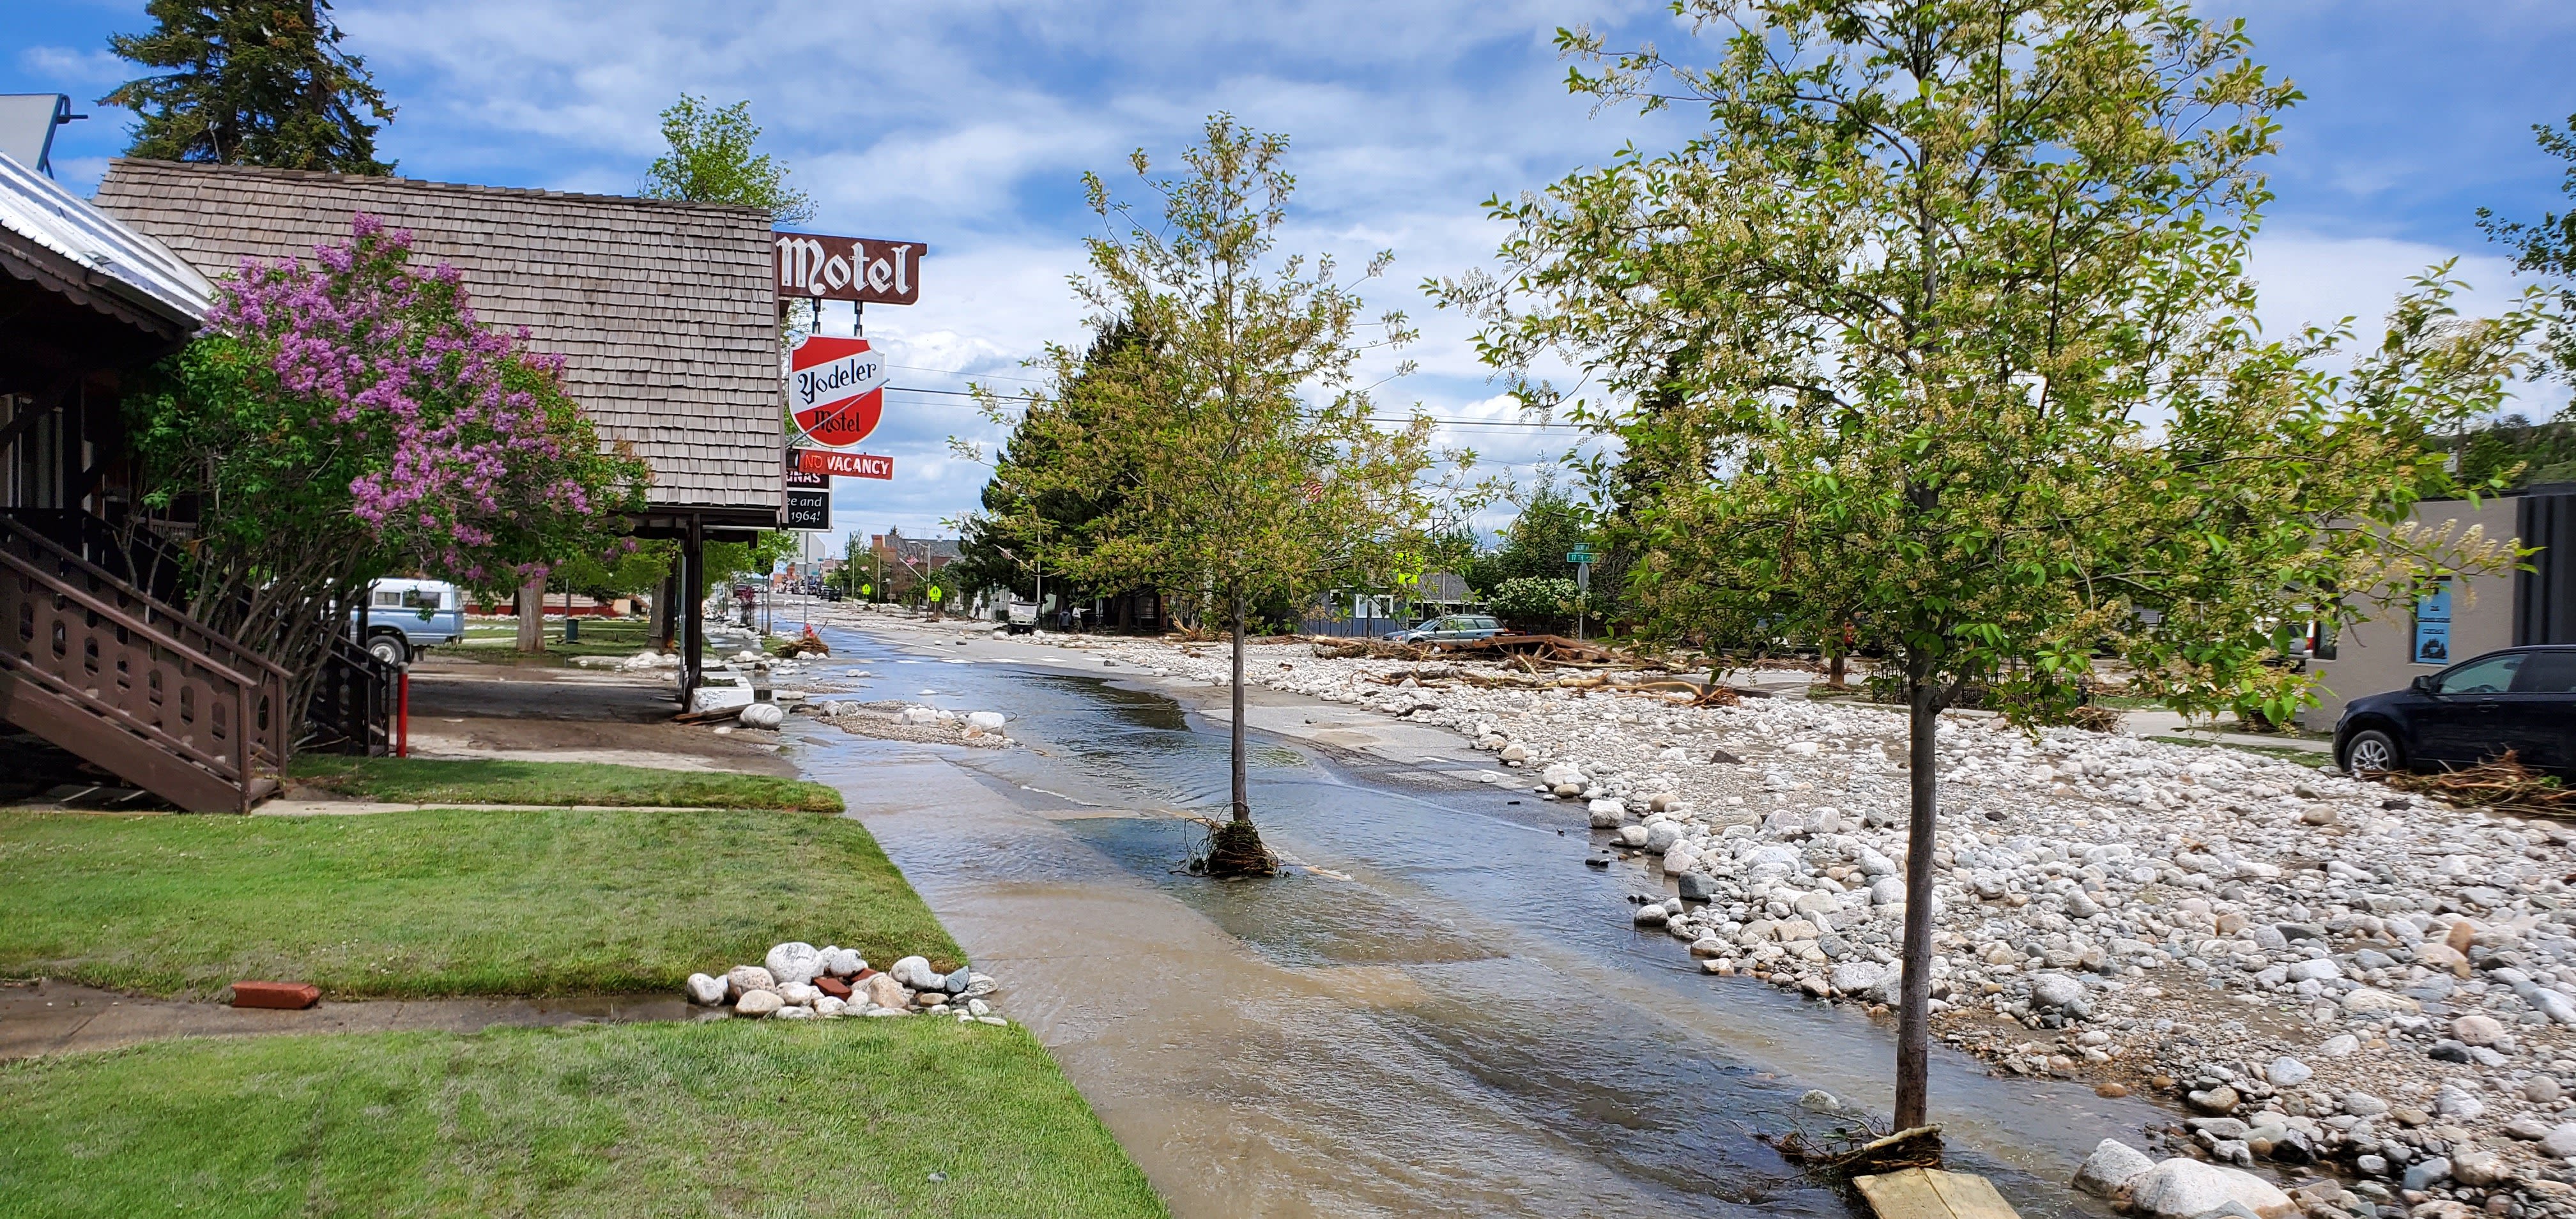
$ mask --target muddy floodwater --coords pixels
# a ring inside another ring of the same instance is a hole
[[[1629,894],[1665,892],[1652,867],[1587,868],[1583,810],[1465,777],[1490,762],[1458,743],[1398,760],[1368,749],[1359,716],[1269,695],[1253,714],[1255,812],[1270,844],[1299,866],[1275,881],[1208,881],[1179,873],[1198,827],[1171,814],[1222,808],[1227,773],[1222,690],[1176,690],[1076,652],[977,640],[842,631],[825,672],[864,667],[853,697],[1005,712],[1021,749],[988,750],[875,741],[814,724],[796,729],[804,769],[837,787],[981,967],[1004,983],[1004,1011],[1034,1029],[1179,1215],[1583,1214],[1855,1215],[1852,1202],[1794,1172],[1753,1134],[1830,1125],[1797,1103],[1813,1087],[1882,1114],[1890,1102],[1894,1023],[1797,999],[1759,982],[1703,976],[1678,940],[1628,927]],[[1933,1099],[1956,1168],[1988,1174],[2026,1216],[2105,1213],[2062,1185],[2099,1138],[2132,1142],[2163,1113],[2139,1100],[2102,1100],[2076,1083],[1991,1079],[1974,1060],[1935,1049]],[[1335,714],[1347,732],[1265,730]]]

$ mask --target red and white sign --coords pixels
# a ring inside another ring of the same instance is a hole
[[[816,336],[803,339],[792,352],[788,382],[790,409],[799,427],[817,444],[837,449],[862,442],[878,425],[882,409],[882,391],[889,377],[882,353],[873,352],[865,339]]]
[[[890,480],[893,476],[893,459],[888,456],[846,453],[810,448],[794,449],[798,469],[811,476],[847,476]]]

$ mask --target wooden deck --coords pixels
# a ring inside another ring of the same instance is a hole
[[[2017,1214],[1984,1177],[1932,1169],[1914,1168],[1886,1174],[1856,1178],[1855,1184],[1878,1219],[2018,1219]]]

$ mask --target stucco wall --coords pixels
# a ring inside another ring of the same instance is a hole
[[[2416,675],[2435,673],[2453,663],[2514,644],[2514,574],[2507,572],[2478,578],[2456,578],[2453,583],[2449,660],[2416,665],[2410,658],[2414,621],[2410,606],[2393,606],[2381,617],[2346,628],[2337,642],[2335,660],[2312,662],[2312,671],[2318,673],[2320,705],[2302,714],[2302,725],[2321,731],[2331,729],[2349,700],[2405,687]],[[2490,497],[2473,510],[2466,501],[2437,501],[2420,505],[2415,517],[2424,527],[2437,529],[2455,521],[2459,530],[2481,526],[2487,539],[2510,540],[2517,532],[2517,499]]]

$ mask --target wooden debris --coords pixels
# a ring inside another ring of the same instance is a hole
[[[1310,641],[1314,655],[1321,658],[1387,659],[1415,661],[1429,659],[1433,649],[1424,645],[1393,643],[1383,639],[1365,638],[1339,639],[1328,637],[1315,637]]]
[[[1607,648],[1554,635],[1500,635],[1480,640],[1440,642],[1436,646],[1451,653],[1482,657],[1514,656],[1529,661],[1564,666],[1609,666],[1629,662]]]
[[[811,627],[807,625],[801,636],[774,640],[770,645],[771,655],[781,659],[791,659],[801,655],[830,656],[830,650]]]
[[[1938,1125],[1916,1127],[1876,1137],[1862,1138],[1875,1133],[1865,1127],[1822,1139],[1811,1139],[1801,1130],[1767,1140],[1788,1160],[1829,1177],[1850,1178],[1911,1168],[1931,1168],[1940,1165],[1943,1149]]]
[[[1917,1167],[1890,1173],[1858,1177],[1854,1183],[1878,1219],[2018,1219],[2018,1215],[1983,1176]]]
[[[2510,749],[2501,758],[2462,769],[2432,774],[2378,772],[2373,776],[2400,790],[2434,796],[2461,806],[2485,805],[2492,808],[2576,818],[2576,789],[2567,788],[2558,777],[2541,773],[2523,764]]]

